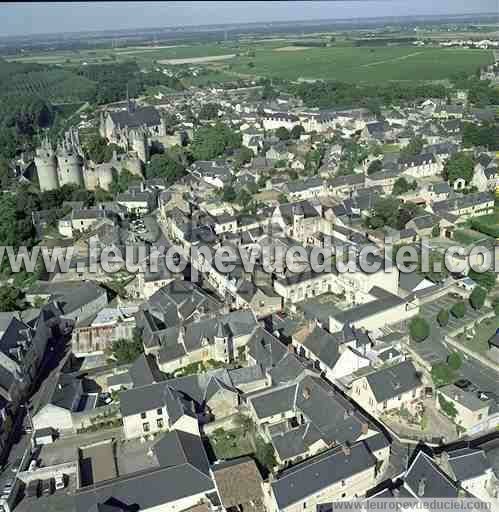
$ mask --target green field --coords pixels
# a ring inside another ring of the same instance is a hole
[[[292,80],[301,79],[327,79],[351,82],[378,82],[408,80],[444,80],[459,72],[472,73],[480,67],[493,62],[493,55],[491,51],[483,50],[400,47],[359,48],[355,47],[332,47],[330,48],[312,48],[295,51],[285,51],[267,50],[257,51],[254,58],[240,58],[230,63],[233,71]]]
[[[237,55],[230,59],[213,63],[195,63],[213,69],[223,70],[227,73],[220,75],[221,80],[237,75],[244,77],[259,76],[295,80],[308,80],[321,79],[351,82],[377,82],[415,80],[434,81],[445,80],[459,72],[471,74],[480,67],[493,62],[493,51],[446,48],[420,48],[411,46],[381,47],[366,47],[338,46],[323,48],[290,48],[286,41],[273,41],[263,43],[239,44],[235,43],[184,45],[172,47],[137,47],[30,54],[6,58],[17,62],[32,63],[59,64],[71,67],[87,63],[120,62],[133,59],[145,68],[160,60],[199,58],[226,55]]]

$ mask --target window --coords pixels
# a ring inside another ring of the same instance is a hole
[[[141,419],[145,419],[146,417],[146,412],[142,412],[140,416],[141,416]]]
[[[346,493],[342,493],[341,497],[344,498],[346,497]]]
[[[307,504],[305,501],[303,504],[303,509],[306,509],[307,508]]]
[[[387,407],[387,401],[384,401],[383,404],[383,409],[386,409]]]
[[[344,487],[346,486],[346,481],[344,480],[341,481],[341,486]]]
[[[158,409],[157,410],[157,415],[162,415],[162,409],[160,408]]]
[[[149,432],[150,430],[150,426],[148,422],[144,423],[143,424],[143,431],[145,432]]]
[[[160,430],[161,429],[165,426],[164,425],[163,419],[158,419],[157,422],[157,426]]]
[[[479,414],[478,415],[478,420],[481,420],[483,416],[483,414],[481,413]]]

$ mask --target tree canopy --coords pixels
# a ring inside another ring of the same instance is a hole
[[[156,178],[154,177],[165,178],[170,183],[174,182],[185,174],[185,166],[167,152],[166,153],[153,155],[150,161],[147,165],[145,171],[147,178]]]
[[[444,167],[443,176],[449,183],[453,184],[456,179],[460,178],[464,179],[467,184],[470,182],[473,176],[474,166],[474,160],[472,155],[460,152],[462,153],[457,153],[449,158]]]
[[[472,309],[478,310],[482,308],[485,302],[487,294],[487,291],[483,288],[479,286],[476,286],[472,291],[472,292],[469,298],[471,306],[474,308]]]
[[[195,160],[210,160],[223,155],[226,150],[235,149],[241,147],[242,138],[240,133],[237,133],[223,123],[217,123],[213,126],[208,126],[199,128],[194,135],[191,147],[192,155]]]
[[[419,343],[425,340],[430,334],[430,326],[424,318],[420,317],[414,317],[410,323],[409,328],[411,339]]]

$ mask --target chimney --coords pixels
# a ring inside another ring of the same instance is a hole
[[[343,444],[342,447],[343,454],[346,456],[350,456],[351,454],[351,449],[349,445],[347,444]]]
[[[425,477],[424,477],[420,479],[418,485],[418,495],[419,497],[423,497],[425,493],[426,479]]]
[[[306,387],[304,387],[302,394],[304,399],[306,400],[310,399],[311,395],[311,391],[310,388]]]
[[[364,422],[361,426],[361,431],[363,435],[366,435],[368,433],[369,427],[368,423]]]

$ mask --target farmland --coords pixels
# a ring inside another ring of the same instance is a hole
[[[48,54],[27,54],[6,59],[27,63],[58,64],[69,67],[78,67],[84,64],[128,61],[134,59],[140,66],[148,67],[156,62],[203,65],[236,73],[242,76],[255,76],[296,80],[310,80],[319,79],[352,82],[375,82],[416,80],[430,81],[445,80],[457,73],[463,72],[471,74],[480,67],[492,62],[492,51],[448,48],[420,48],[412,46],[383,46],[369,47],[341,46],[321,47],[289,47],[284,41],[240,43],[235,42],[157,47],[128,47],[112,49],[86,50],[71,52],[55,52]],[[223,57],[229,55],[235,56],[226,60],[210,61],[209,57]],[[292,48],[292,51],[283,51],[284,48]]]
[[[459,72],[472,73],[480,67],[492,62],[492,52],[476,50],[402,47],[361,48],[355,47],[331,47],[329,48],[309,48],[299,51],[287,52],[271,50],[256,51],[254,58],[242,57],[233,62],[231,69],[237,72],[254,74],[259,76],[274,77],[291,80],[304,79],[313,79],[336,80],[348,82],[378,82],[406,80],[444,80]]]

